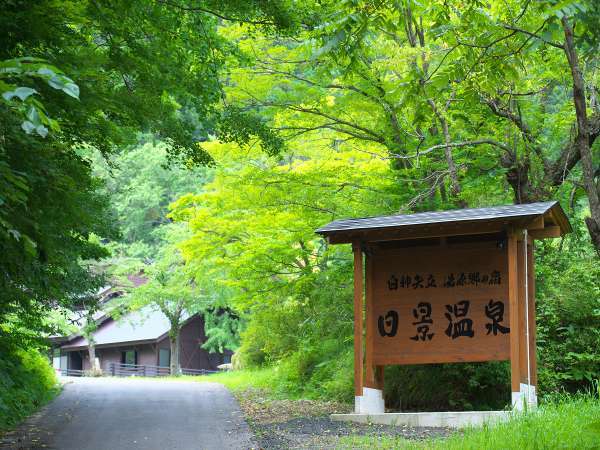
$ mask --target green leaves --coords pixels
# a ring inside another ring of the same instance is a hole
[[[14,96],[18,97],[21,101],[25,101],[29,96],[37,92],[35,89],[27,87],[18,87],[10,92],[10,90],[2,92],[2,96],[5,100],[10,101]]]
[[[79,88],[70,78],[65,75],[58,69],[43,59],[31,57],[22,57],[5,60],[0,62],[0,79],[24,79],[26,78],[43,80],[46,84],[54,89],[60,90],[74,98],[79,99]],[[2,96],[7,100],[11,100],[12,97],[17,96],[23,101],[32,94],[37,93],[35,89],[24,87],[19,87],[12,91],[3,92]]]
[[[50,123],[50,121],[41,107],[31,106],[28,111],[26,117],[28,119],[21,123],[21,127],[27,134],[31,134],[34,131],[42,137],[46,137],[48,133],[48,130],[45,125]]]
[[[62,91],[68,95],[74,98],[79,99],[79,87],[70,79],[64,75],[55,73],[54,71],[48,68],[41,68],[38,70],[38,74],[41,75],[52,88]]]
[[[245,146],[251,143],[252,138],[258,138],[261,146],[268,155],[272,156],[280,154],[284,149],[284,142],[279,133],[270,128],[266,123],[265,119],[255,113],[247,111],[243,111],[239,108],[230,106],[225,108],[218,123],[217,136],[222,141],[227,143],[234,142],[241,146]]]
[[[79,88],[73,81],[58,70],[41,59],[37,58],[26,57],[7,60],[0,62],[0,87],[2,98],[6,104],[14,109],[26,119],[21,124],[22,130],[29,134],[36,134],[44,138],[48,135],[49,130],[60,131],[59,123],[49,117],[43,104],[38,100],[32,97],[35,94],[41,94],[36,89],[25,86],[17,86],[12,83],[40,79],[53,89],[59,90],[71,97],[79,99]],[[20,103],[15,102],[18,98]],[[5,79],[8,83],[1,80]]]

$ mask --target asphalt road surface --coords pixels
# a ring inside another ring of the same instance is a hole
[[[257,448],[237,403],[228,390],[219,384],[155,379],[79,378],[69,377],[59,397],[12,432],[0,439],[0,448],[26,450],[181,450],[246,449]]]

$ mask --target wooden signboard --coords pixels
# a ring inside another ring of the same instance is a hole
[[[371,306],[367,319],[368,336],[367,341],[373,364],[377,366],[396,364],[438,363],[501,360],[510,360],[510,332],[507,272],[508,268],[506,241],[492,241],[460,243],[444,246],[392,248],[374,246],[367,254],[367,310]]]
[[[481,208],[423,212],[412,214],[337,220],[317,230],[331,244],[352,243],[354,258],[354,350],[355,410],[360,414],[383,413],[384,366],[390,365],[510,360],[512,403],[515,408],[536,404],[535,388],[537,384],[535,282],[534,251],[533,240],[558,237],[572,231],[567,218],[557,201]]]

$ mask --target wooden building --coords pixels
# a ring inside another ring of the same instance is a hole
[[[96,358],[103,373],[109,375],[130,373],[148,375],[167,374],[170,363],[170,341],[168,335],[170,326],[166,317],[159,311],[146,308],[142,310],[129,313],[117,320],[107,315],[102,315],[97,318],[97,329],[93,334]],[[230,362],[231,352],[219,353],[211,353],[200,347],[207,339],[204,332],[204,321],[202,315],[194,315],[186,319],[181,329],[179,347],[180,365],[184,373],[205,370],[217,370],[217,366]],[[91,369],[88,352],[88,343],[85,337],[79,332],[56,341],[54,363],[55,368],[66,374],[74,374]]]
[[[126,313],[117,320],[108,313],[112,300],[127,293],[122,286],[107,286],[100,289],[95,295],[100,309],[93,316],[97,328],[93,333],[96,359],[102,372],[109,375],[129,374],[150,376],[169,374],[171,355],[168,333],[171,325],[164,314],[150,306]],[[180,366],[184,373],[216,370],[219,365],[230,362],[232,353],[229,349],[222,353],[211,353],[201,347],[207,340],[204,330],[204,319],[201,313],[185,318],[180,334],[179,354]],[[50,336],[53,350],[53,365],[56,370],[64,374],[79,375],[91,368],[88,343],[82,332],[88,312],[83,309],[75,312],[71,320],[82,329],[69,336]],[[147,279],[142,271],[136,274],[131,274],[126,277],[135,288],[147,283]]]

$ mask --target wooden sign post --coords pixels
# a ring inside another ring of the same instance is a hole
[[[535,333],[535,301],[533,240],[560,236],[571,230],[566,216],[557,201],[531,204],[336,221],[318,230],[331,244],[352,243],[354,255],[354,329],[356,414],[375,414],[384,412],[383,389],[383,368],[388,365],[511,360],[512,406],[517,409],[536,404],[537,375]]]

